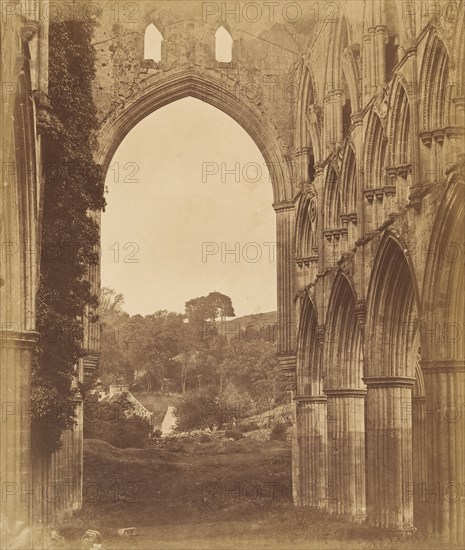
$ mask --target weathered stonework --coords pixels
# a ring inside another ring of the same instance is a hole
[[[243,1],[227,6],[234,12],[224,13],[223,3],[160,0],[128,3],[95,1],[97,68],[94,91],[101,126],[95,136],[95,158],[106,170],[117,147],[131,129],[148,114],[182,97],[193,96],[222,110],[238,122],[255,141],[270,169],[277,218],[279,355],[294,400],[293,491],[296,505],[319,508],[385,529],[409,532],[425,509],[430,534],[454,543],[465,544],[465,434],[464,401],[465,391],[463,239],[464,229],[464,4],[438,1],[433,11],[421,3],[387,0],[342,0],[326,4],[296,2],[301,12],[297,18],[279,7],[256,18]],[[24,18],[19,11],[2,22],[2,80],[14,84],[2,105],[2,160],[26,164],[40,158],[40,126],[47,123],[47,21],[38,15]],[[2,377],[2,402],[28,403],[30,354],[34,339],[38,258],[22,255],[21,248],[1,264]],[[41,178],[31,171],[12,171],[2,186],[2,241],[39,246]],[[2,475],[18,484],[32,476],[28,425],[11,413],[2,429]],[[160,62],[144,60],[144,31],[152,21],[164,36]],[[232,63],[215,62],[214,33],[223,24],[234,38]],[[70,475],[81,478],[81,427],[63,448],[74,461]],[[98,336],[90,325],[85,346],[90,355],[81,366],[81,376],[98,362]],[[19,501],[10,519],[32,526],[30,509]],[[26,3],[40,12],[48,5],[46,0]],[[60,475],[57,469],[44,466],[48,481]],[[39,520],[47,521],[49,510],[34,511]],[[11,443],[11,434],[17,430],[22,445]],[[98,288],[98,271],[88,276]],[[73,17],[85,15],[79,2]],[[79,490],[71,502],[79,507]]]

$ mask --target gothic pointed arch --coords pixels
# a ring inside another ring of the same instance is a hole
[[[355,294],[352,286],[345,274],[339,271],[334,282],[329,302],[325,333],[325,351],[324,360],[326,367],[325,388],[363,388],[362,380],[363,374],[361,339],[361,333],[355,308]]]
[[[370,343],[367,359],[365,376],[374,377],[408,377],[414,379],[415,373],[414,368],[409,360],[412,348],[412,331],[418,321],[418,294],[411,264],[404,253],[404,249],[394,236],[388,233],[383,238],[378,251],[369,284],[367,307],[367,337],[366,341]]]
[[[190,69],[183,71],[176,71],[154,82],[148,81],[133,97],[131,101],[119,106],[110,113],[101,125],[98,136],[98,147],[95,154],[95,159],[102,167],[105,172],[117,148],[128,132],[145,117],[163,106],[185,97],[193,97],[206,102],[228,114],[247,132],[257,145],[269,169],[275,204],[291,201],[294,195],[291,178],[285,174],[285,162],[276,128],[253,103],[243,96],[237,94],[235,88],[227,88],[223,80],[219,81],[195,70]]]
[[[324,211],[325,219],[324,221],[325,229],[336,229],[340,226],[341,204],[341,194],[339,173],[334,163],[329,163],[325,185],[325,198]]]
[[[465,290],[465,279],[463,271],[463,249],[460,245],[465,231],[465,189],[462,166],[455,165],[448,174],[448,184],[443,196],[432,232],[423,293],[422,340],[422,362],[425,378],[425,410],[442,410],[443,414],[426,416],[427,468],[429,486],[462,487],[465,483],[465,473],[463,467],[463,458],[465,454],[465,419],[458,406],[465,394],[465,344],[464,340],[465,312],[463,301]],[[465,503],[462,499],[444,498],[430,501],[428,513],[431,529],[442,537],[462,546],[465,541],[465,529],[461,519],[465,513]],[[445,461],[439,449],[448,449]]]
[[[390,82],[393,78],[395,66],[399,63],[399,48],[401,40],[401,18],[407,10],[403,7],[399,10],[396,0],[385,0],[385,26],[386,30],[385,49],[385,81]]]
[[[415,382],[416,365],[411,359],[416,347],[415,330],[418,323],[418,294],[413,269],[404,252],[405,247],[391,233],[386,233],[380,243],[371,275],[368,292],[365,337],[364,367],[367,390],[366,414],[367,424],[367,474],[371,481],[367,493],[367,516],[370,524],[390,529],[413,530],[414,512],[413,492],[409,489],[413,483],[412,427],[412,393]]]
[[[144,37],[144,60],[151,60],[157,63],[161,61],[163,36],[162,34],[154,22],[150,22],[147,26],[145,30]]]
[[[301,166],[300,183],[304,183],[308,181],[312,181],[315,169],[314,167],[321,159],[321,119],[319,107],[317,103],[316,92],[313,78],[310,67],[302,60],[299,70],[300,70],[299,96],[296,114],[296,129],[295,140],[297,150],[305,152],[304,159]]]
[[[298,200],[296,210],[296,258],[307,258],[316,256],[318,252],[317,243],[317,238],[318,218],[316,190],[313,186],[309,186],[301,192]]]
[[[441,39],[437,31],[434,29],[429,32],[422,63],[420,80],[423,84],[421,97],[423,97],[421,123],[423,131],[432,131],[444,128],[449,123],[448,102],[448,93],[450,93],[449,82],[450,60],[448,52],[444,42]]]
[[[413,155],[412,146],[411,115],[410,104],[404,82],[398,77],[394,84],[391,96],[391,109],[389,117],[389,131],[390,135],[389,142],[390,146],[389,157],[389,166],[406,166],[411,164]]]
[[[222,25],[217,28],[215,35],[215,57],[216,61],[226,63],[231,63],[233,56],[233,39],[229,31],[225,28],[226,27]]]
[[[353,287],[344,273],[339,271],[334,281],[328,307],[328,313],[325,328],[324,363],[325,367],[324,390],[328,400],[328,483],[333,497],[328,504],[332,514],[349,516],[353,518],[364,519],[366,514],[365,491],[365,389],[362,379],[363,374],[362,357],[362,335],[355,305],[356,301]]]
[[[302,300],[300,318],[298,330],[296,362],[297,382],[297,396],[318,396],[322,394],[321,354],[317,336],[317,312],[313,301],[306,293]]]
[[[342,15],[331,23],[334,29],[328,52],[325,82],[325,102],[327,106],[327,113],[332,113],[328,120],[334,128],[326,128],[326,146],[332,148],[340,143],[348,135],[352,122],[351,117],[353,112],[357,112],[360,107],[359,90],[358,86],[359,78],[357,61],[354,54],[358,53],[357,47],[352,48],[349,39],[349,26],[346,16]]]
[[[448,186],[443,196],[431,235],[431,241],[428,246],[428,261],[424,285],[423,297],[424,311],[423,316],[422,355],[429,361],[465,358],[465,340],[462,329],[465,325],[465,309],[463,305],[465,286],[463,272],[463,249],[459,246],[463,239],[463,233],[465,226],[465,186],[463,180],[463,167],[455,166],[449,176]]]
[[[344,207],[344,213],[351,214],[356,213],[358,196],[357,179],[357,169],[355,151],[353,144],[349,141],[347,141],[344,151],[341,173],[341,191],[343,200],[342,200]]]
[[[366,188],[379,188],[384,186],[385,182],[385,174],[387,150],[387,139],[383,125],[379,116],[373,109],[369,116],[367,134],[367,138],[365,142],[364,158],[365,178],[365,184]]]

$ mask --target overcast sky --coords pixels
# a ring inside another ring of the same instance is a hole
[[[185,301],[218,290],[231,297],[237,315],[276,310],[275,214],[272,208],[273,197],[269,175],[260,152],[248,134],[229,116],[209,105],[193,98],[187,98],[166,106],[143,120],[127,135],[115,154],[107,176],[107,207],[102,216],[102,284],[124,294],[126,311],[131,314],[148,314],[162,309],[183,312]]]

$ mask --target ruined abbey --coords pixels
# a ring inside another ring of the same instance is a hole
[[[36,531],[82,503],[82,403],[76,402],[77,426],[63,434],[63,448],[52,455],[32,456],[30,441],[31,356],[37,339],[35,299],[40,275],[41,199],[47,181],[41,169],[41,132],[48,115],[48,29],[53,19],[90,17],[98,21],[93,39],[97,60],[93,91],[99,122],[94,145],[94,159],[107,171],[114,152],[128,132],[148,114],[189,95],[222,110],[240,124],[257,144],[269,169],[276,211],[279,357],[294,409],[292,456],[293,497],[296,506],[316,508],[390,531],[412,533],[423,517],[430,535],[448,543],[465,544],[465,374],[464,241],[465,9],[460,1],[342,0],[331,2],[203,2],[199,0],[74,1],[58,0],[5,0],[1,1],[2,147],[0,301],[2,525],[23,526],[25,538],[14,548],[31,548]],[[84,345],[87,354],[75,372],[80,381],[98,366],[98,328],[89,322]],[[151,25],[162,35],[160,59],[146,59],[143,38]],[[215,34],[222,27],[232,39],[231,61],[218,61],[215,56]],[[98,268],[91,268],[88,278],[98,288]],[[54,497],[48,498],[43,489],[54,484]]]

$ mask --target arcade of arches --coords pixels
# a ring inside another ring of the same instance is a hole
[[[279,356],[294,406],[293,447],[293,492],[296,505],[318,508],[392,531],[412,531],[423,516],[430,534],[452,543],[465,544],[465,460],[464,245],[464,7],[462,2],[437,2],[434,14],[418,4],[389,0],[338,0],[331,16],[308,2],[297,2],[297,15],[276,5],[273,12],[247,9],[247,2],[236,2],[226,14],[220,2],[149,0],[109,7],[107,1],[92,2],[98,23],[94,38],[97,57],[94,93],[101,126],[95,136],[95,158],[105,169],[122,139],[133,126],[156,109],[189,95],[207,102],[233,117],[254,139],[270,169],[277,222]],[[28,414],[31,354],[35,341],[35,297],[39,273],[36,253],[40,245],[41,195],[46,184],[40,171],[41,126],[47,115],[47,80],[48,0],[12,1],[2,20],[2,193],[0,287],[2,411],[1,442],[2,521],[29,527],[50,523],[67,510],[82,506],[82,417],[74,431],[65,433],[63,448],[51,457],[31,457]],[[79,378],[98,365],[98,330],[89,323]],[[50,501],[36,496],[31,488],[52,482],[73,488],[65,498]],[[231,61],[216,61],[216,33],[221,27],[232,40]],[[149,24],[163,37],[154,59],[144,59],[144,40]],[[74,17],[84,17],[83,3],[76,2]],[[89,278],[98,287],[98,269]]]

